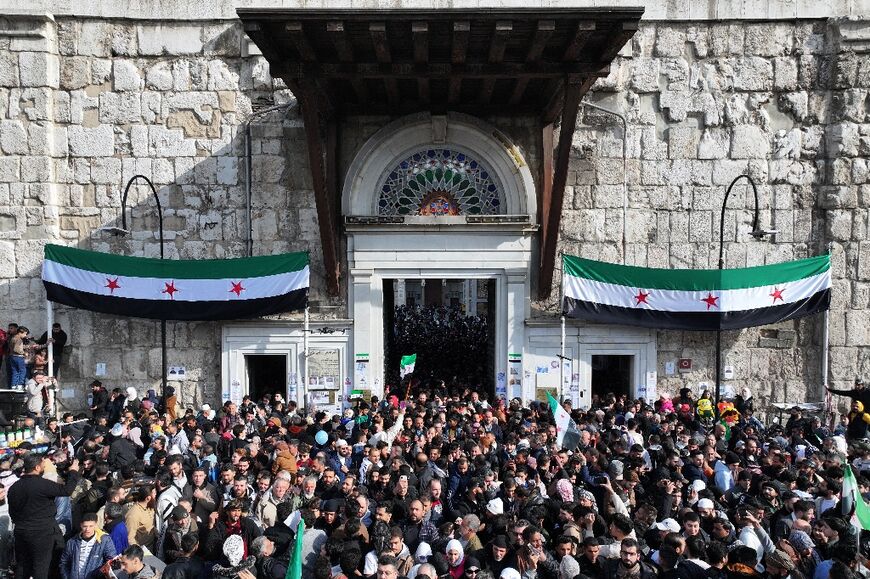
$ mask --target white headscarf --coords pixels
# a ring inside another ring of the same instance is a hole
[[[463,563],[464,559],[464,550],[462,544],[457,539],[451,539],[447,544],[445,550],[445,554],[451,551],[458,551],[460,555],[457,565],[453,565],[453,567],[457,567]]]

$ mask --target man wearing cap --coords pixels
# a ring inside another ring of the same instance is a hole
[[[198,528],[190,513],[182,506],[175,506],[172,510],[169,517],[169,521],[161,533],[157,545],[157,557],[168,564],[174,563],[180,557],[184,556],[185,552],[182,542],[183,537],[188,533],[198,533]]]

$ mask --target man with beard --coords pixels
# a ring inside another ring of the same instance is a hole
[[[240,500],[232,500],[225,507],[223,517],[219,517],[219,513],[215,512],[210,516],[205,534],[205,548],[204,552],[207,560],[217,561],[221,558],[223,543],[229,535],[240,535],[244,542],[246,549],[250,551],[253,540],[262,534],[258,526],[252,519],[242,516],[243,507]]]
[[[482,563],[485,568],[490,570],[494,577],[499,577],[505,568],[516,568],[517,562],[515,552],[509,551],[509,547],[507,539],[504,535],[498,535],[493,539],[488,548],[484,549],[482,557]]]
[[[341,493],[340,484],[337,477],[336,472],[332,467],[326,467],[323,471],[317,485],[317,494],[321,499],[326,501],[340,497]]]
[[[604,576],[619,579],[655,579],[656,575],[655,571],[645,563],[641,561],[640,547],[636,539],[630,538],[624,538],[621,543],[618,559],[610,559],[604,563]]]
[[[416,552],[417,547],[421,542],[425,542],[431,545],[439,538],[438,530],[432,522],[424,520],[425,514],[424,506],[422,501],[418,499],[414,499],[410,503],[407,517],[401,526],[404,533],[404,542],[412,552]]]
[[[323,507],[321,516],[317,520],[314,528],[322,530],[326,533],[327,536],[331,536],[336,529],[340,526],[341,522],[338,516],[338,512],[340,508],[340,501],[337,499],[330,499],[325,502]]]
[[[207,470],[203,467],[196,467],[191,474],[191,481],[192,495],[191,499],[193,507],[192,513],[195,520],[201,525],[205,524],[208,520],[210,515],[217,510],[221,502],[221,498],[218,490],[215,486],[207,481]]]
[[[481,479],[472,479],[468,484],[465,496],[458,500],[454,500],[452,518],[458,518],[470,514],[481,516],[485,508],[483,485]]]
[[[336,451],[330,458],[329,464],[334,471],[339,481],[343,482],[348,474],[354,473],[354,461],[352,456],[353,448],[347,441],[340,439],[335,442]]]
[[[183,537],[189,533],[197,534],[198,530],[196,523],[192,519],[191,514],[183,507],[177,506],[172,509],[170,516],[170,520],[162,532],[157,544],[157,557],[169,564],[173,563],[180,557],[185,556],[185,550],[182,544]]]

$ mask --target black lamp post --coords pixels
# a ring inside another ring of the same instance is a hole
[[[754,212],[752,225],[752,229],[749,234],[756,239],[760,239],[778,232],[774,230],[759,229],[759,202],[757,188],[755,183],[749,175],[743,174],[735,178],[730,184],[727,189],[723,200],[720,217],[720,230],[719,249],[718,270],[724,269],[724,226],[726,206],[732,189],[737,182],[742,179],[746,179],[751,186],[754,198]],[[715,380],[715,406],[714,410],[717,416],[719,412],[718,407],[720,399],[721,387],[721,338],[722,332],[721,328],[717,328],[716,333],[716,357]]]
[[[138,174],[132,177],[127,183],[121,199],[121,208],[122,228],[115,227],[105,228],[108,231],[120,235],[126,235],[130,233],[127,228],[126,211],[126,204],[129,190],[133,183],[139,179],[143,180],[147,183],[151,190],[157,205],[160,251],[160,260],[164,259],[164,243],[163,220],[162,208],[157,191],[151,180],[142,175]],[[167,384],[167,351],[166,328],[166,318],[161,318],[161,357],[162,375],[161,379],[162,387],[161,398],[165,400]]]

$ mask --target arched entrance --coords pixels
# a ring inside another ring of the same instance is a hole
[[[437,116],[419,114],[394,121],[372,137],[357,154],[347,172],[342,198],[348,244],[350,310],[353,320],[354,388],[382,396],[386,380],[396,380],[398,355],[410,353],[395,348],[413,348],[413,340],[394,340],[397,328],[420,327],[419,318],[409,325],[407,318],[435,317],[433,327],[446,322],[464,327],[469,333],[485,333],[486,347],[474,351],[476,362],[483,385],[503,394],[509,352],[523,352],[524,324],[529,308],[529,272],[536,207],[534,182],[522,151],[496,129],[472,117],[456,114]],[[431,370],[439,364],[434,360],[420,360],[421,367]],[[462,367],[452,361],[444,367]],[[446,356],[463,355],[447,350]],[[458,375],[459,380],[475,379]]]

